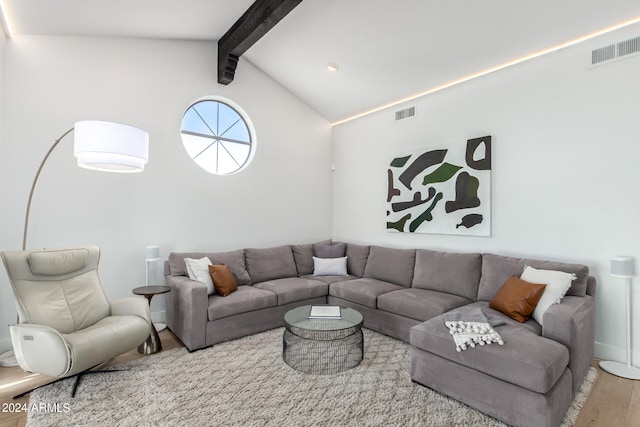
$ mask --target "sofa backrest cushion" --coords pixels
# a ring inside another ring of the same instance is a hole
[[[313,256],[314,256],[312,244],[300,244],[296,245],[291,245],[291,250],[292,250],[298,276],[308,275],[313,274],[314,270],[314,265]],[[324,240],[326,241],[317,242],[317,244],[330,244],[332,240]]]
[[[460,296],[473,300],[477,297],[481,272],[482,258],[481,253],[450,253],[419,249],[416,253],[415,269],[412,287],[443,292]]]
[[[184,259],[191,258],[200,259],[204,257],[208,257],[212,264],[220,264],[225,263],[234,275],[238,285],[244,285],[251,284],[251,279],[247,271],[245,261],[244,250],[241,249],[232,251],[212,253],[213,252],[174,252],[170,253],[168,261],[170,273],[174,276],[188,276]]]
[[[335,242],[331,243],[316,243],[312,245],[313,249],[314,256],[320,258],[341,258],[345,256],[346,247],[346,243]]]
[[[346,248],[347,264],[347,270],[349,274],[359,277],[363,277],[368,258],[370,251],[370,246],[365,246],[354,244],[348,243]]]
[[[291,277],[297,277],[297,271],[292,249],[290,245],[282,245],[282,246],[267,248],[249,248],[245,249],[245,258],[247,270],[253,284],[275,279]]]
[[[483,254],[482,259],[482,273],[478,293],[477,300],[490,301],[496,293],[511,275],[515,276],[519,278],[527,265],[538,269],[553,270],[561,271],[575,274],[577,278],[573,281],[569,290],[565,295],[580,296],[585,296],[587,288],[587,280],[589,276],[589,270],[586,265],[529,259],[508,257],[492,254]]]
[[[406,287],[410,287],[412,282],[415,263],[415,249],[399,249],[376,246],[371,246],[363,277],[377,279]]]

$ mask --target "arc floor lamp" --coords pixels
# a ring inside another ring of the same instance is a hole
[[[38,168],[31,187],[26,210],[23,235],[22,250],[26,249],[27,236],[31,203],[38,180],[43,168],[52,152],[65,137],[75,130],[74,135],[74,153],[79,167],[101,171],[127,173],[142,172],[148,160],[148,154],[149,136],[147,132],[132,126],[113,122],[92,120],[75,122],[75,126],[62,134],[53,144],[45,155]],[[16,366],[14,352],[5,352],[0,357],[0,366]]]
[[[144,166],[148,161],[148,144],[149,138],[148,133],[138,128],[123,124],[111,122],[91,120],[76,122],[74,126],[57,139],[45,155],[36,173],[29,195],[25,217],[22,249],[26,250],[26,243],[30,210],[33,196],[40,174],[51,153],[62,140],[74,130],[74,153],[79,167],[101,171],[124,173],[140,172],[144,170]]]

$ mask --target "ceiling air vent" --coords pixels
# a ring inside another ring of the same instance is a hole
[[[396,121],[412,117],[416,116],[415,115],[415,106],[413,106],[405,109],[396,111],[395,114],[395,119]]]
[[[640,53],[640,36],[634,38],[592,50],[592,54],[591,65],[595,65],[620,59],[630,55]]]

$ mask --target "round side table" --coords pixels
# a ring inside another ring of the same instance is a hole
[[[160,352],[162,349],[161,341],[155,326],[151,321],[151,332],[147,340],[138,346],[138,352],[146,355]],[[152,296],[166,293],[171,291],[170,286],[157,285],[152,286],[144,286],[132,289],[132,292],[137,295],[142,295],[147,299],[150,307]]]

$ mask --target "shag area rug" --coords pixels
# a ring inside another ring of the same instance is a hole
[[[68,379],[31,392],[29,407],[46,408],[28,413],[28,426],[345,426],[504,426],[504,424],[465,405],[411,381],[409,371],[410,365],[409,344],[365,329],[365,353],[363,362],[355,368],[335,375],[313,375],[297,372],[282,361],[282,328],[215,345],[209,348],[191,353],[184,348],[174,349],[143,358],[118,366],[128,371],[85,376],[74,399],[70,397],[73,379]],[[592,367],[578,395],[565,416],[563,424],[569,426],[574,423],[597,375]]]

